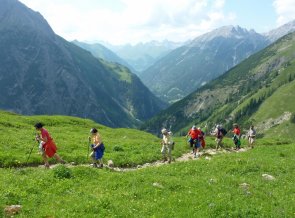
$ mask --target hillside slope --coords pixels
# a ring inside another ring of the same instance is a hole
[[[77,116],[96,120],[105,125],[116,127],[133,127],[138,125],[141,121],[149,118],[161,110],[165,105],[150,92],[142,83],[137,76],[131,73],[126,67],[96,59],[88,52],[56,35],[42,16],[38,13],[31,10],[16,0],[1,0],[0,13],[0,108],[23,114],[56,114]]]
[[[141,74],[140,77],[144,83],[150,88],[152,92],[162,99],[171,103],[181,99],[203,85],[222,74],[252,54],[265,47],[268,43],[265,37],[252,30],[248,30],[237,26],[225,26],[212,31],[196,38],[188,44],[174,50],[165,56]]]
[[[244,131],[252,124],[258,127],[258,131],[261,135],[270,136],[280,136],[289,137],[295,139],[293,132],[295,120],[294,117],[295,109],[295,105],[292,100],[294,97],[295,84],[294,80],[295,76],[295,32],[280,39],[268,47],[250,57],[223,75],[204,86],[184,99],[176,103],[147,122],[142,128],[152,132],[163,126],[171,126],[173,130],[181,132],[185,130],[194,123],[211,128],[217,123],[223,124],[226,128],[230,129],[233,122],[237,122],[241,124]]]

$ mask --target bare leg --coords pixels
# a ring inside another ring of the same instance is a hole
[[[45,168],[49,169],[50,165],[49,164],[48,159],[45,153],[43,153],[42,156],[43,160],[45,164]]]
[[[64,163],[66,162],[56,153],[55,152],[54,157],[59,163],[65,164]]]

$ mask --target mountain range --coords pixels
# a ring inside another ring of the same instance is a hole
[[[208,83],[197,90],[160,113],[150,120],[146,122],[142,129],[155,133],[162,127],[170,127],[173,131],[183,134],[194,124],[198,125],[208,130],[218,124],[223,125],[226,129],[230,130],[233,123],[240,123],[244,135],[250,124],[254,124],[257,129],[260,136],[272,136],[281,137],[282,140],[287,137],[295,139],[294,131],[295,125],[295,104],[293,100],[295,93],[295,32],[286,35],[264,49],[254,54],[224,74]]]
[[[176,102],[205,84],[221,75],[225,72],[256,52],[264,48],[275,40],[284,35],[295,30],[295,20],[266,34],[261,34],[257,33],[253,30],[249,30],[236,26],[225,26],[212,31],[196,38],[189,43],[174,50],[156,62],[156,63],[140,74],[142,81],[150,88],[152,92],[163,100],[171,103]]]
[[[165,40],[161,42],[159,41],[152,41],[144,43],[138,43],[134,45],[129,44],[121,45],[112,45],[108,43],[102,42],[101,43],[115,53],[129,64],[134,69],[136,74],[139,75],[145,70],[152,65],[158,60],[166,55],[171,51],[188,42],[181,43]]]
[[[155,97],[142,83],[137,76],[131,73],[127,67],[95,58],[91,53],[71,43],[56,35],[42,15],[30,9],[16,0],[1,0],[0,17],[0,109],[12,111],[23,114],[59,114],[76,116],[93,119],[105,125],[116,127],[134,127],[142,121],[151,117],[164,108],[165,104]]]

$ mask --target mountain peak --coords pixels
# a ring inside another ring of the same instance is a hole
[[[12,30],[16,31],[29,30],[34,30],[31,32],[36,32],[37,30],[39,34],[47,35],[45,36],[54,38],[55,34],[47,22],[40,13],[32,10],[17,0],[1,0],[0,15],[0,30]]]
[[[247,38],[250,36],[261,36],[261,35],[257,33],[252,29],[253,30],[248,30],[239,26],[227,25],[229,26],[224,26],[211,31],[211,32],[206,33],[196,38],[191,42],[191,46],[204,46],[204,44],[208,43],[217,38],[221,38],[220,37],[227,39],[236,39]]]
[[[264,34],[268,39],[270,42],[274,42],[275,41],[281,37],[287,34],[295,31],[295,20],[293,20],[277,28],[272,30],[269,32]]]

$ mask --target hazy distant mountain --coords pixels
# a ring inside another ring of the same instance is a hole
[[[272,30],[269,32],[264,34],[270,42],[273,42],[285,35],[287,34],[295,31],[295,20],[292,21],[287,23],[277,28]]]
[[[89,52],[71,43],[56,35],[42,16],[28,8],[16,0],[1,0],[0,17],[0,108],[6,110],[13,111],[24,114],[57,114],[70,115],[94,119],[99,122],[111,126],[120,127],[127,126],[132,127],[138,124],[139,120],[144,120],[154,115],[162,109],[165,105],[151,93],[141,82],[137,76],[133,74],[124,66],[97,59]]]
[[[82,48],[91,52],[94,57],[100,58],[110,62],[118,63],[127,67],[133,72],[135,73],[135,70],[125,61],[109,49],[99,43],[89,44],[91,43],[80,42],[76,40],[75,40],[71,42]]]
[[[214,30],[195,39],[190,43],[184,46],[177,48],[161,59],[141,74],[140,77],[142,80],[157,96],[166,101],[172,102],[177,101],[208,82],[217,77],[257,51],[265,47],[268,43],[264,36],[257,33],[253,30],[249,30],[236,26],[226,26]]]
[[[239,123],[242,129],[242,134],[245,134],[251,124],[254,124],[257,129],[260,136],[279,137],[283,141],[287,138],[295,139],[294,131],[295,125],[295,104],[294,100],[295,92],[295,33],[292,33],[285,36],[266,48],[254,54],[224,74],[200,88],[183,99],[172,105],[147,122],[142,128],[154,133],[158,133],[158,130],[164,127],[171,127],[174,132],[185,133],[194,124],[204,127],[211,128],[216,124],[221,124],[228,130],[231,128],[233,123]]]
[[[107,43],[103,44],[123,59],[136,70],[139,74],[146,69],[152,65],[160,58],[164,56],[174,49],[184,44],[182,43],[177,43],[166,40],[162,42],[157,41],[153,41],[145,43],[139,43],[135,45],[128,44],[124,45],[115,46]]]

